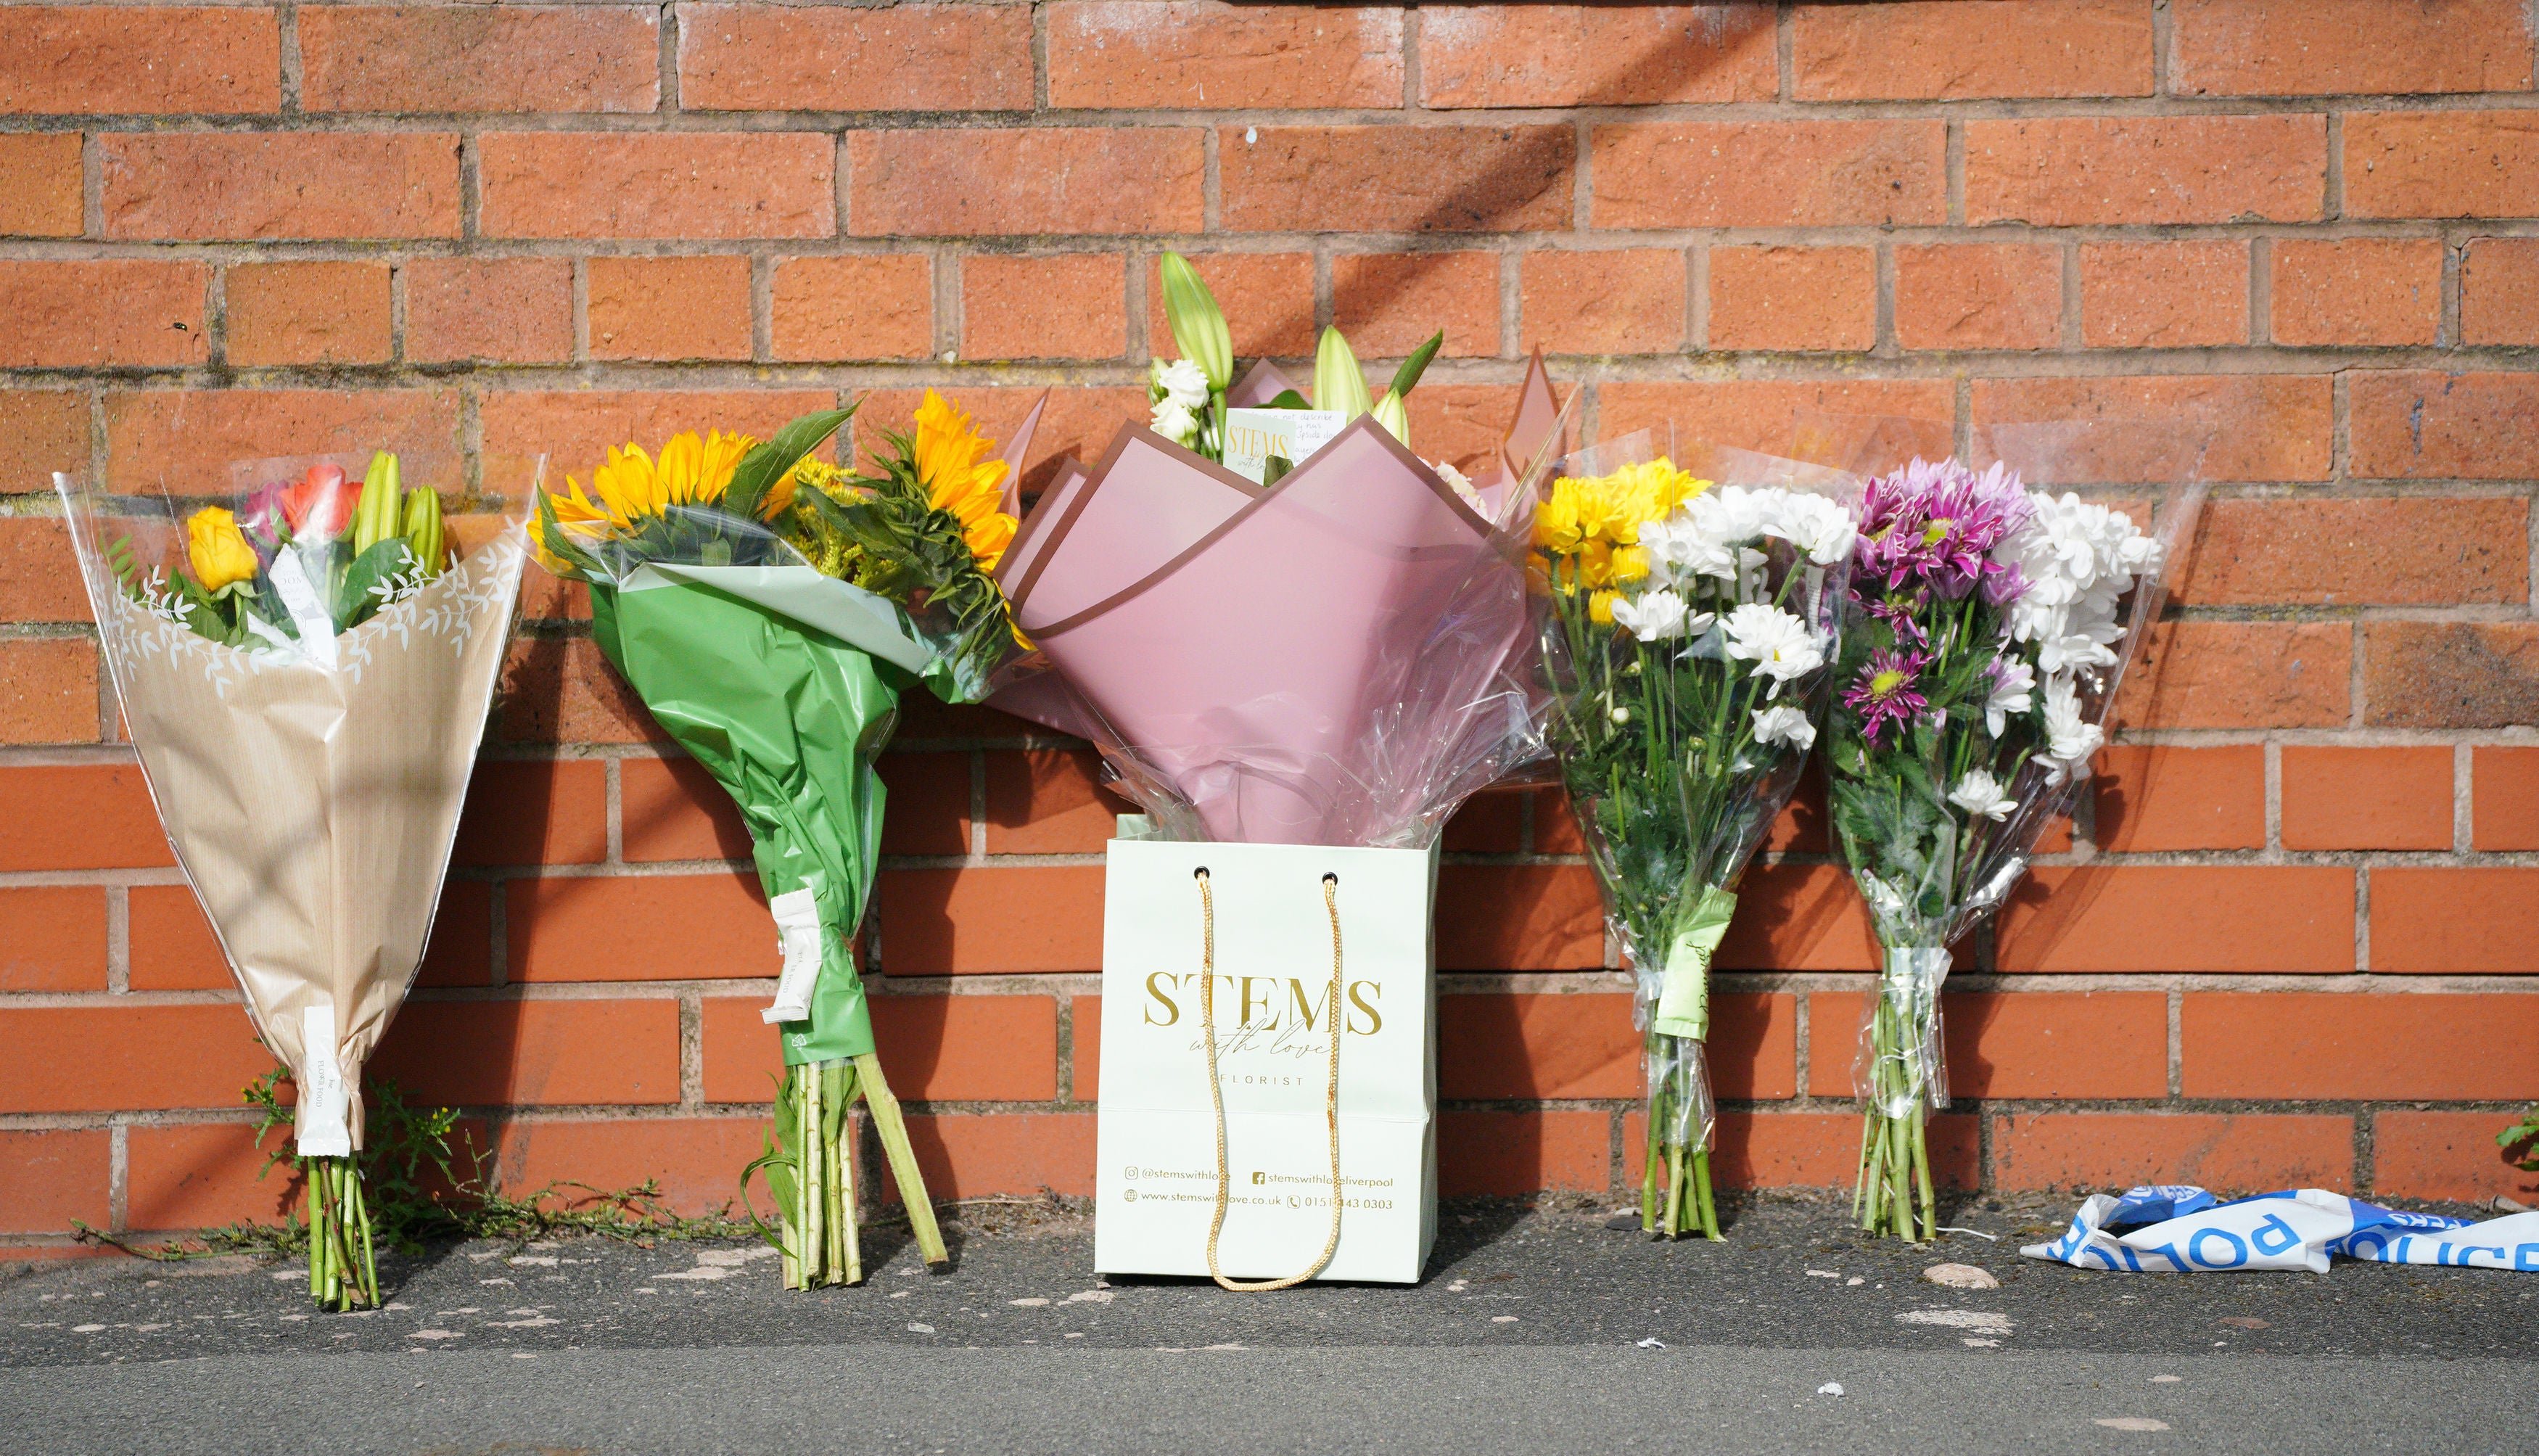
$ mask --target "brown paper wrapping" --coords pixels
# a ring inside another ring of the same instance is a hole
[[[157,616],[120,590],[82,532],[82,562],[110,670],[145,777],[181,868],[214,928],[261,1038],[306,1082],[303,1008],[331,1002],[354,1146],[364,1135],[359,1072],[401,1004],[427,942],[465,792],[505,651],[527,543],[515,526],[426,587],[338,639],[340,669],[329,672],[289,654],[234,650]]]

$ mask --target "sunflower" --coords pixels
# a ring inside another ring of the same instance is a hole
[[[929,388],[915,416],[917,428],[910,450],[911,463],[933,508],[951,514],[962,524],[965,542],[983,570],[992,571],[1015,533],[1016,520],[1001,510],[1002,487],[1007,470],[1004,460],[989,455],[994,443],[972,430],[971,417]]]

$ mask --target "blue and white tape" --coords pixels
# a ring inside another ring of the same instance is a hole
[[[2393,1211],[2314,1188],[2284,1191],[2224,1203],[2199,1187],[2156,1185],[2135,1187],[2120,1197],[2097,1195],[2087,1200],[2060,1240],[2022,1248],[2023,1256],[2093,1269],[2147,1273],[2302,1269],[2325,1274],[2334,1255],[2367,1261],[2539,1272],[2539,1212],[2526,1212],[2478,1222],[2439,1215]]]

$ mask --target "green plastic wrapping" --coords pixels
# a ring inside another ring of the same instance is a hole
[[[782,1023],[783,1060],[790,1067],[872,1054],[875,1040],[851,944],[873,881],[886,793],[873,764],[895,726],[899,695],[917,679],[903,668],[745,597],[692,581],[664,581],[636,589],[591,583],[594,636],[609,660],[634,686],[659,725],[728,792],[748,825],[762,887],[770,898],[805,887],[813,891],[823,932],[823,957],[806,1020]]]

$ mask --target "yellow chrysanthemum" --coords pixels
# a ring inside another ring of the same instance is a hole
[[[1619,593],[1612,590],[1597,590],[1590,597],[1590,619],[1596,623],[1610,625],[1613,619],[1613,607]]]
[[[915,417],[917,428],[912,445],[912,462],[921,483],[926,488],[931,506],[954,516],[963,524],[965,540],[983,570],[993,570],[1015,532],[1015,519],[1001,511],[1001,490],[1007,470],[1004,461],[990,454],[994,443],[971,429],[971,417],[929,388]]]
[[[1574,555],[1595,546],[1629,546],[1635,544],[1640,524],[1672,515],[1683,502],[1707,489],[1710,483],[1676,467],[1666,456],[1596,477],[1558,477],[1549,496],[1537,510],[1535,541],[1538,548],[1551,555]]]

